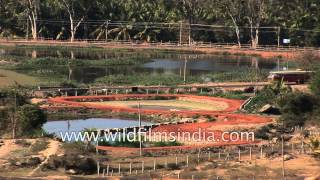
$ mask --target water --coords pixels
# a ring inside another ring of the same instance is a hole
[[[268,71],[276,69],[277,65],[277,60],[273,59],[265,59],[257,57],[223,55],[212,55],[196,53],[192,54],[188,53],[168,51],[169,52],[153,51],[111,50],[106,50],[102,49],[98,50],[82,49],[63,49],[61,48],[57,49],[41,48],[37,49],[27,48],[0,48],[0,55],[12,55],[22,57],[58,57],[80,59],[102,59],[126,57],[128,58],[137,57],[149,60],[148,62],[140,65],[122,66],[90,67],[71,67],[71,70],[66,67],[62,67],[58,69],[54,69],[20,70],[24,73],[27,73],[24,71],[35,71],[31,73],[38,76],[51,77],[52,73],[61,75],[67,80],[70,76],[72,81],[73,80],[80,83],[92,83],[98,78],[110,75],[115,75],[119,74],[128,75],[132,75],[138,73],[169,74],[179,74],[183,73],[185,61],[185,57],[187,57],[186,74],[188,76],[200,75],[210,73],[224,72],[242,70],[250,68],[254,68]]]
[[[87,119],[83,119],[69,120],[70,125],[68,131],[68,120],[56,121],[49,121],[43,125],[43,128],[46,132],[56,134],[54,135],[60,136],[60,132],[79,132],[85,129],[86,127],[87,129],[94,128],[98,129],[117,128],[122,128],[132,126],[137,126],[139,125],[138,121],[132,120],[115,119],[111,118],[91,118]],[[142,122],[142,125],[147,125],[152,123],[145,122]]]

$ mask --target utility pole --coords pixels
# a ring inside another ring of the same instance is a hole
[[[141,106],[139,102],[138,104],[138,112],[139,126],[139,132],[138,130],[139,136],[139,153],[141,157],[142,155],[142,146],[141,131],[141,125],[142,127],[141,120],[141,111],[140,113]]]
[[[27,23],[26,36],[26,40],[28,40],[29,34],[29,21],[27,17]]]
[[[277,43],[278,48],[280,48],[280,29],[281,31],[280,26],[278,26],[277,29],[277,41],[278,45]]]
[[[15,100],[14,105],[14,111],[12,115],[12,139],[15,139],[16,131],[16,120],[17,122],[16,118],[17,104],[17,95],[15,90],[14,102]]]
[[[108,42],[108,28],[110,20],[107,20],[106,23],[105,29],[106,27],[105,34],[105,41]]]
[[[180,27],[179,38],[179,44],[181,47],[182,43],[182,21],[178,22],[180,23]]]
[[[284,158],[284,139],[282,135],[282,153],[281,151],[282,155],[282,171],[283,179],[285,179],[285,171]]]
[[[187,63],[187,59],[185,56],[184,67],[184,84],[186,84],[186,71]]]
[[[191,24],[189,22],[189,32],[188,30],[189,34],[188,32],[189,40],[189,46],[191,46]]]

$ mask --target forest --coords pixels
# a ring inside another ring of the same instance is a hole
[[[198,42],[229,43],[239,46],[243,44],[250,44],[253,48],[262,45],[320,46],[320,1],[316,0],[202,0],[96,0],[92,1],[82,0],[0,0],[0,38],[25,38],[31,40],[43,39],[72,41],[79,40],[120,41],[159,42],[183,42],[194,43]],[[290,44],[283,44],[283,39],[291,39]]]

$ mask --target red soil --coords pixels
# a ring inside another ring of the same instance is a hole
[[[92,101],[98,101],[102,100],[106,101],[119,100],[125,100],[128,98],[133,98],[146,99],[150,97],[157,96],[165,97],[186,98],[193,100],[208,102],[213,101],[215,102],[220,101],[225,103],[229,106],[221,111],[211,111],[197,110],[199,111],[185,110],[175,111],[148,109],[141,109],[141,114],[156,114],[167,115],[169,116],[174,114],[186,117],[191,117],[194,115],[209,115],[217,119],[213,122],[191,123],[181,124],[173,124],[163,125],[153,128],[151,132],[168,132],[166,133],[174,132],[175,134],[183,132],[195,133],[200,129],[207,134],[213,132],[217,141],[203,144],[178,146],[166,147],[156,147],[144,148],[145,151],[153,151],[171,149],[186,149],[206,147],[231,145],[250,144],[258,143],[255,141],[249,140],[245,141],[241,140],[237,141],[221,141],[222,131],[220,130],[223,126],[230,125],[230,126],[235,125],[263,124],[270,123],[272,120],[266,117],[254,115],[240,114],[230,114],[238,109],[244,101],[240,100],[234,100],[222,98],[191,95],[175,95],[167,94],[163,95],[141,94],[132,94],[128,95],[120,94],[119,95],[99,96],[58,97],[49,99],[49,102],[56,104],[72,107],[81,107],[112,111],[121,112],[138,113],[138,108],[122,107],[118,107],[101,104],[93,104],[83,103],[89,100]],[[98,149],[103,150],[110,150],[119,149],[119,147],[103,147],[99,146]],[[129,150],[136,151],[138,148],[125,148],[121,147],[121,150]],[[225,140],[231,137],[224,137]],[[46,108],[50,108],[50,106]]]
[[[91,100],[97,101],[102,100],[108,101],[119,100],[125,100],[128,98],[133,98],[146,99],[155,96],[151,94],[117,94],[119,95],[99,96],[84,96],[62,97],[58,97],[49,99],[49,102],[56,104],[61,104],[68,105],[74,107],[83,107],[96,109],[103,110],[108,110],[116,112],[121,112],[138,113],[139,110],[136,108],[124,107],[120,107],[102,104],[87,104],[78,101]],[[163,95],[156,95],[162,97],[164,97],[187,98],[191,100],[193,99],[198,101],[215,102],[220,101],[226,103],[229,107],[221,111],[210,111],[200,110],[194,111],[186,110],[172,111],[164,110],[156,109],[158,110],[150,109],[142,109],[139,111],[143,114],[175,114],[184,116],[201,115],[212,114],[213,112],[218,113],[224,113],[236,111],[240,107],[243,102],[242,100],[234,100],[222,98],[214,97],[201,96],[191,95],[176,95],[167,94]]]

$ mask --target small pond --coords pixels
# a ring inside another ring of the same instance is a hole
[[[138,126],[139,122],[135,120],[128,120],[112,118],[90,118],[88,119],[64,120],[58,121],[49,121],[43,125],[43,128],[46,132],[56,134],[54,135],[60,136],[60,132],[64,133],[65,132],[79,132],[85,129],[86,127],[87,129],[94,128],[98,129],[117,128],[122,128],[132,126]],[[147,125],[152,123],[145,122],[142,122],[142,125]]]

